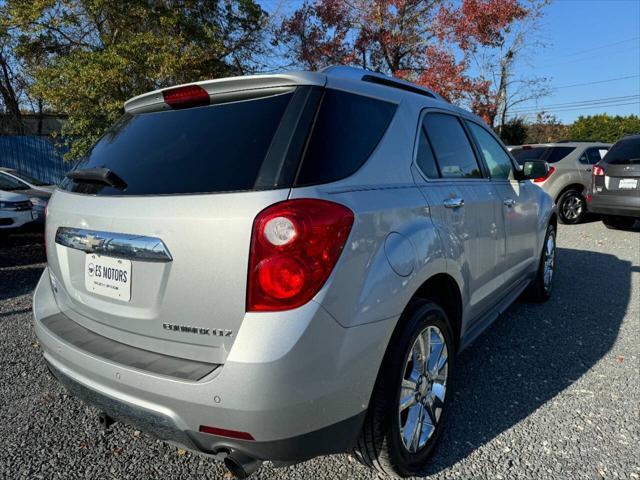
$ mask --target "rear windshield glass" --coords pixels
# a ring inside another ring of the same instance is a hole
[[[527,148],[513,149],[511,153],[515,157],[519,164],[523,164],[525,161],[544,160],[551,164],[560,161],[572,152],[576,147],[533,147],[531,148]]]
[[[293,93],[285,93],[262,98],[201,107],[140,114],[125,114],[97,143],[86,158],[79,163],[76,169],[108,168],[125,182],[126,188],[120,189],[99,183],[80,183],[66,179],[61,186],[69,191],[105,195],[153,195],[203,193],[250,190],[254,189],[271,143]]]
[[[372,153],[386,131],[396,109],[395,104],[380,100],[337,90],[327,89],[324,94],[302,164],[296,185],[300,186],[333,182],[351,175],[362,166]]]
[[[632,137],[634,138],[623,139],[616,143],[607,153],[604,158],[604,162],[611,164],[629,165],[632,164],[640,164],[640,137]]]

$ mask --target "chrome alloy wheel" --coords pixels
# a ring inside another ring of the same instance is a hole
[[[576,195],[569,195],[562,203],[562,212],[564,217],[569,221],[573,221],[580,217],[582,213],[584,208],[584,204],[583,199]]]
[[[406,359],[400,393],[399,414],[400,435],[404,446],[409,453],[415,453],[423,447],[434,433],[441,416],[446,393],[448,374],[448,352],[444,335],[437,326],[427,326],[417,337]]]
[[[544,288],[547,293],[551,289],[553,277],[555,266],[555,258],[556,250],[555,239],[555,235],[552,231],[548,236],[546,242],[544,250],[543,271]]]

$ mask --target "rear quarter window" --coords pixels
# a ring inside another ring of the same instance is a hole
[[[362,166],[373,152],[389,126],[397,107],[393,103],[333,89],[327,89],[321,101],[319,109],[308,143],[295,186],[302,186],[334,182],[352,175]]]

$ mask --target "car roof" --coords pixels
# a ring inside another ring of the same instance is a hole
[[[441,96],[429,89],[407,81],[365,69],[347,66],[330,66],[317,71],[298,71],[269,74],[264,74],[230,77],[208,80],[173,86],[145,93],[127,100],[124,105],[125,111],[132,113],[142,113],[150,111],[155,111],[168,107],[164,102],[163,91],[186,86],[196,85],[204,89],[211,95],[223,95],[246,90],[267,88],[273,89],[276,93],[298,85],[311,85],[324,86],[328,84],[349,84],[349,90],[365,94],[375,86],[378,90],[385,89],[396,98],[400,97],[425,102],[430,106],[458,113],[484,123],[481,118],[468,111],[451,104]]]

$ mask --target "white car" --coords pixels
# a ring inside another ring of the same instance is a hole
[[[9,192],[1,190],[1,182],[0,184],[0,231],[10,230],[18,228],[36,219],[34,216],[35,214],[32,208],[32,204],[29,198],[22,194]]]

